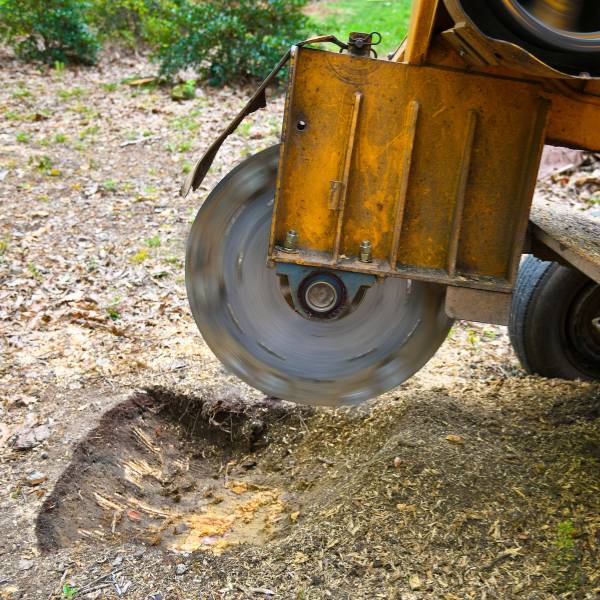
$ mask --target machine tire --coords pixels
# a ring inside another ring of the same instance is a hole
[[[593,380],[600,380],[600,332],[598,326],[600,311],[600,286],[580,272],[553,262],[545,262],[528,255],[521,264],[514,293],[509,324],[509,334],[514,349],[524,369],[529,372],[547,377]]]

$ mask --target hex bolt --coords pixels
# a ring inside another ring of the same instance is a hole
[[[365,240],[361,242],[359,252],[359,261],[365,263],[372,263],[372,246],[370,240]]]
[[[291,229],[287,232],[283,246],[283,249],[288,252],[296,252],[298,243],[298,233],[293,229]]]

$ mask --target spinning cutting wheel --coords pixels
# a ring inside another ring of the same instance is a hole
[[[422,367],[436,351],[448,333],[451,323],[444,311],[445,286],[394,278],[356,280],[351,273],[307,268],[290,274],[266,263],[278,161],[278,147],[273,147],[246,160],[221,181],[199,210],[189,237],[186,261],[186,286],[194,318],[206,342],[225,365],[249,384],[272,396],[303,403],[336,405],[357,403],[382,393],[400,384]]]
[[[563,72],[587,78],[598,77],[600,61],[600,3],[596,0],[488,0],[484,3],[480,0],[457,0],[481,30],[492,38],[509,41],[526,49],[535,56]]]

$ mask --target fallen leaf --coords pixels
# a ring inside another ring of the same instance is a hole
[[[422,585],[422,581],[418,575],[414,574],[409,577],[409,586],[411,590],[416,591],[421,589]]]
[[[462,445],[465,443],[464,438],[459,435],[451,434],[450,434],[446,436],[446,440],[454,444]]]
[[[132,521],[136,522],[140,522],[141,520],[141,513],[133,509],[128,509],[126,512],[127,517]]]

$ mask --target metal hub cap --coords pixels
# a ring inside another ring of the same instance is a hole
[[[576,297],[569,311],[565,325],[565,347],[568,353],[573,357],[574,363],[592,376],[597,378],[600,370],[600,285],[592,282]]]
[[[335,307],[338,300],[338,295],[337,291],[333,285],[326,281],[316,281],[308,285],[305,295],[305,300],[310,309],[319,313],[325,313],[330,311]]]
[[[444,313],[444,287],[389,277],[369,287],[355,309],[341,318],[329,318],[344,301],[344,287],[332,273],[313,273],[299,292],[315,314],[325,318],[308,319],[295,311],[282,292],[280,279],[275,268],[268,268],[266,261],[277,170],[278,148],[274,147],[248,159],[221,181],[200,208],[189,237],[186,261],[186,286],[193,315],[205,341],[223,363],[240,378],[269,395],[302,403],[327,405],[354,404],[380,394],[400,384],[424,365],[446,337],[451,322]]]

